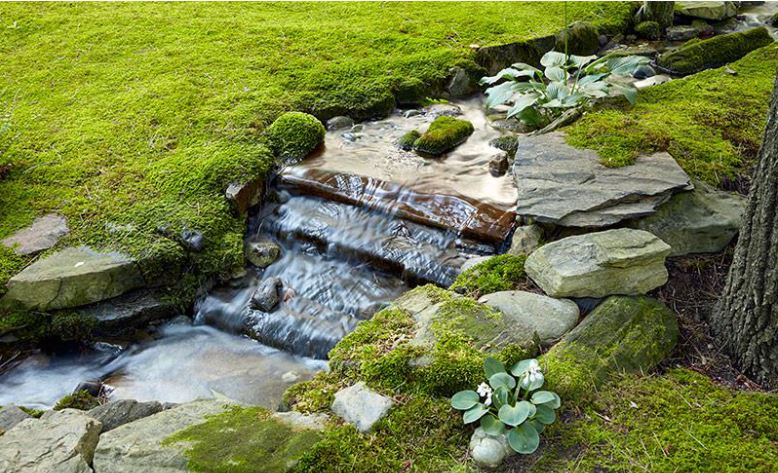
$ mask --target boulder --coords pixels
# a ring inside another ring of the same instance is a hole
[[[524,255],[528,255],[541,246],[543,235],[543,229],[539,226],[534,224],[517,227],[513,234],[510,247],[507,253],[513,255],[519,256]]]
[[[549,389],[558,393],[564,402],[581,403],[591,399],[597,387],[601,385],[613,374],[621,372],[638,373],[647,373],[670,354],[679,337],[679,329],[675,315],[659,301],[646,297],[628,297],[614,296],[605,300],[574,329],[548,351],[541,359]]]
[[[16,425],[26,419],[30,419],[33,417],[14,405],[8,405],[0,408],[0,436],[4,432],[8,431]]]
[[[414,150],[418,152],[435,156],[441,155],[466,141],[470,135],[474,132],[474,126],[468,121],[455,118],[448,116],[438,116],[429,126],[427,130],[414,142]]]
[[[472,458],[479,466],[490,469],[496,468],[501,465],[504,459],[514,453],[509,444],[505,435],[492,435],[487,433],[479,426],[471,437],[469,445],[469,451]]]
[[[728,1],[677,1],[676,4],[676,12],[682,15],[695,18],[699,18],[707,20],[721,21],[736,15],[738,8],[738,2]]]
[[[263,280],[251,296],[250,303],[250,307],[253,309],[265,312],[271,312],[278,304],[280,300],[279,295],[279,290],[282,285],[281,279],[277,277],[273,277]]]
[[[446,90],[451,98],[458,98],[467,96],[473,92],[473,88],[471,84],[470,78],[466,70],[457,66],[449,70],[450,75],[446,86]]]
[[[280,246],[272,240],[265,238],[263,238],[258,240],[247,243],[246,250],[246,257],[251,264],[260,268],[265,268],[269,266],[279,258],[281,251]]]
[[[747,203],[746,199],[741,195],[717,190],[703,183],[695,183],[695,191],[677,194],[654,214],[634,222],[631,226],[652,233],[671,246],[671,256],[704,253],[716,253],[723,250],[738,233]]]
[[[26,256],[34,254],[53,247],[61,238],[69,233],[69,229],[65,217],[55,214],[48,214],[35,219],[31,225],[14,233],[10,236],[2,240],[2,244],[12,249],[18,255]]]
[[[579,317],[579,308],[573,301],[562,299],[557,299],[537,294],[517,290],[496,292],[482,296],[478,302],[498,310],[503,313],[514,330],[524,332],[539,340],[541,344],[548,345],[559,339],[576,325]]]
[[[358,382],[352,386],[342,389],[335,394],[331,408],[333,412],[347,422],[351,423],[361,432],[366,432],[370,430],[375,423],[386,415],[394,403],[391,399],[376,392],[371,389],[363,382]]]
[[[102,435],[94,455],[94,467],[96,472],[133,473],[141,471],[148,473],[166,473],[187,471],[188,460],[184,453],[184,449],[173,446],[162,445],[163,440],[180,430],[205,421],[206,416],[223,412],[226,407],[225,401],[210,400],[186,403],[116,428]]]
[[[478,256],[467,259],[464,262],[461,266],[460,271],[463,272],[491,258],[493,256]]]
[[[551,297],[602,297],[615,294],[630,295],[643,294],[664,284],[669,276],[664,264],[665,259],[671,250],[670,246],[652,234],[646,231],[623,228],[569,237],[544,245],[529,256],[525,264],[525,270],[528,276]]]
[[[135,260],[123,254],[117,253],[99,252],[85,246],[76,248],[67,248],[34,263],[10,279],[7,285],[8,291],[3,300],[5,303],[19,304],[29,309],[42,311],[75,307],[105,300],[146,285],[141,272]]]
[[[96,324],[94,328],[96,334],[114,336],[128,333],[137,328],[145,326],[150,323],[170,318],[181,313],[180,309],[171,301],[164,298],[161,292],[140,289],[129,292],[117,297],[79,308],[77,312],[95,320]]]
[[[100,422],[81,411],[70,409],[64,409],[40,419],[26,419],[0,437],[0,471],[6,472],[55,473],[91,473],[91,464],[102,426]]]
[[[354,121],[350,117],[344,116],[336,116],[326,121],[326,130],[331,131],[349,128],[350,130],[354,125]]]
[[[520,140],[512,170],[518,193],[517,214],[543,222],[572,227],[601,227],[613,225],[624,219],[635,218],[651,214],[675,192],[692,188],[687,175],[668,153],[660,153],[639,157],[633,165],[615,168],[603,166],[596,151],[575,148],[565,143],[565,135],[559,131],[548,134],[524,137]]]
[[[103,433],[110,431],[122,425],[144,418],[162,411],[163,407],[162,404],[156,401],[143,402],[127,399],[122,399],[106,403],[92,409],[87,412],[89,416],[101,422]]]

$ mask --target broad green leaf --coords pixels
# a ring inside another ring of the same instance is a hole
[[[521,401],[514,406],[505,405],[500,408],[498,412],[498,419],[508,426],[516,426],[522,423],[529,417],[535,414],[536,410],[534,405],[526,401]]]
[[[638,90],[632,86],[615,86],[614,88],[625,96],[626,99],[633,105],[636,103]]]
[[[543,386],[544,382],[544,378],[543,373],[537,372],[534,374],[526,374],[520,378],[520,385],[522,389],[529,391],[533,391]]]
[[[567,79],[567,76],[564,70],[560,67],[556,66],[552,66],[545,69],[545,75],[549,80],[554,81],[563,81]]]
[[[539,364],[536,359],[528,359],[517,362],[511,369],[511,373],[515,376],[520,376],[526,373],[532,367],[539,367]]]
[[[595,74],[587,75],[579,79],[578,84],[580,86],[587,85],[585,84],[593,83],[608,75],[605,73],[598,73],[600,74]]]
[[[534,428],[538,433],[538,434],[542,433],[545,429],[545,425],[538,421],[533,419],[531,419],[526,421],[526,424],[528,424]]]
[[[555,66],[560,67],[564,65],[567,61],[566,55],[562,52],[550,51],[543,55],[540,61],[541,65],[547,68]]]
[[[498,360],[492,357],[486,357],[484,361],[484,372],[487,378],[489,378],[493,375],[499,373],[505,373],[506,371],[504,364]]]
[[[558,99],[555,98],[543,104],[543,107],[552,108],[559,108],[563,107],[562,101]]]
[[[519,62],[520,63],[516,63],[512,64],[512,67],[523,71],[529,71],[539,76],[542,76],[542,72],[538,69],[535,67],[528,64]]]
[[[544,404],[554,400],[556,395],[552,392],[548,391],[537,391],[532,394],[530,401],[534,404]]]
[[[543,116],[534,108],[530,107],[525,109],[515,116],[524,123],[532,127],[539,127],[545,124]]]
[[[530,93],[521,95],[515,99],[513,107],[509,109],[507,114],[507,118],[510,118],[520,113],[525,109],[533,106],[537,104],[538,99],[537,95],[533,93]]]
[[[508,389],[513,389],[516,385],[516,381],[513,376],[505,372],[499,372],[489,377],[489,383],[493,389],[497,389],[501,387],[504,387]]]
[[[451,403],[452,407],[458,410],[466,410],[470,409],[478,403],[481,397],[475,391],[469,390],[457,392],[451,399]]]
[[[543,424],[550,425],[556,420],[556,416],[555,412],[552,408],[545,405],[537,405],[536,408],[536,412],[532,420],[537,420]]]
[[[521,73],[519,70],[511,68],[505,68],[498,72],[495,76],[484,77],[478,82],[482,85],[486,84],[490,85],[500,81],[504,79],[512,79],[519,76],[517,75]]]
[[[509,444],[513,450],[521,454],[531,454],[538,448],[540,440],[537,430],[527,423],[525,423],[509,431],[507,435],[507,439]]]
[[[494,435],[500,435],[504,433],[505,428],[502,422],[500,422],[497,418],[490,414],[481,418],[480,424],[483,429],[487,434]]]
[[[488,413],[489,409],[484,405],[479,403],[470,409],[464,412],[463,416],[463,420],[464,424],[469,424],[475,422]]]
[[[492,395],[492,402],[494,407],[498,409],[504,405],[511,403],[512,397],[511,392],[506,386],[502,386],[496,389],[495,389]]]
[[[538,391],[533,394],[533,403],[538,404],[542,404],[547,406],[553,409],[558,409],[561,405],[561,399],[556,393],[548,391]],[[534,396],[539,393],[548,393],[552,396],[552,400],[541,402],[543,403],[538,403],[534,402]]]
[[[505,82],[496,86],[486,89],[485,93],[487,96],[485,103],[487,107],[493,107],[508,102],[514,93],[512,82]]]
[[[597,59],[597,55],[585,56],[570,55],[568,59],[570,63],[571,63],[578,69],[582,68],[593,61]]]

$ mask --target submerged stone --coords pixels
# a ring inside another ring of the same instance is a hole
[[[443,116],[448,116],[452,117],[462,115],[462,109],[458,106],[454,104],[444,103],[438,103],[427,106],[422,109],[425,115],[436,118]]]
[[[269,312],[273,311],[280,301],[279,294],[279,290],[283,284],[279,277],[272,277],[263,280],[251,296],[250,305],[251,309],[260,310],[264,312]]]
[[[699,30],[693,26],[689,25],[674,25],[676,26],[671,26],[666,29],[666,36],[669,41],[687,41],[697,37],[699,33]]]
[[[279,258],[281,251],[280,246],[272,240],[265,238],[255,241],[251,241],[246,244],[246,257],[251,264],[260,268],[265,268],[273,263]]]
[[[20,230],[8,237],[2,240],[2,244],[12,249],[18,255],[31,255],[53,247],[61,238],[69,233],[69,229],[65,217],[55,214],[47,214],[34,220],[30,226]]]
[[[89,305],[78,309],[78,313],[94,319],[96,323],[94,329],[97,334],[114,336],[123,334],[151,323],[170,318],[181,312],[179,308],[172,302],[164,298],[162,293],[143,289],[138,289],[108,300]]]
[[[418,152],[433,155],[440,155],[454,148],[464,142],[474,131],[473,125],[468,121],[455,118],[448,116],[439,116],[430,124],[426,132],[421,135],[414,143],[414,150]]]
[[[394,403],[391,399],[376,392],[371,389],[363,382],[359,382],[351,386],[343,389],[336,393],[331,407],[333,412],[347,422],[352,424],[361,432],[368,432],[373,426],[377,422],[386,415]]]
[[[551,297],[601,297],[614,294],[634,295],[643,294],[666,283],[668,276],[664,263],[671,247],[649,232],[629,229],[617,229],[565,238],[542,246],[528,257],[525,266],[528,276]]]

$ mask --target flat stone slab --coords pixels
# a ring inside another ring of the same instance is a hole
[[[361,432],[366,432],[370,430],[375,423],[386,415],[394,403],[391,399],[376,392],[371,389],[363,382],[359,382],[349,387],[342,389],[335,394],[335,398],[332,407],[332,411],[344,420],[352,424]]]
[[[672,247],[670,256],[705,253],[716,253],[722,251],[738,233],[747,203],[746,198],[740,195],[717,190],[703,183],[695,183],[695,191],[676,194],[654,214],[634,222],[631,227],[648,231],[660,238]]]
[[[13,249],[17,255],[31,255],[53,247],[61,238],[69,233],[69,229],[66,220],[63,216],[56,214],[48,214],[35,219],[32,225],[16,232],[10,236],[2,240],[2,244]]]
[[[72,409],[65,409],[60,411],[55,411],[41,419],[26,419],[0,437],[0,471],[6,472],[55,473],[92,473],[90,466],[102,427],[100,422],[88,416],[85,412]]]
[[[651,214],[675,192],[693,189],[688,176],[668,153],[660,153],[639,157],[633,165],[617,168],[603,166],[596,151],[575,148],[565,143],[565,135],[559,131],[546,134],[524,137],[520,140],[512,171],[518,194],[517,214],[543,222],[572,227],[606,227],[625,219],[641,217]]]
[[[542,344],[547,345],[553,342],[575,327],[579,316],[579,308],[572,300],[558,299],[523,291],[502,291],[482,296],[478,301],[502,312],[509,319],[515,330],[524,331],[531,335],[536,334]]]
[[[26,419],[31,419],[32,417],[18,407],[13,405],[10,405],[0,408],[0,435],[8,431],[16,425]]]
[[[135,261],[128,256],[118,253],[103,253],[84,246],[76,248],[67,248],[34,263],[10,279],[7,284],[8,290],[3,302],[19,304],[29,309],[44,310],[70,308],[97,302],[114,297],[145,285],[142,275]]]
[[[119,335],[156,321],[172,318],[181,312],[174,303],[164,300],[159,293],[143,289],[131,291],[115,298],[86,306],[78,310],[81,313],[95,318],[97,322],[95,329],[100,335]]]
[[[120,426],[149,416],[157,413],[163,410],[163,405],[158,401],[139,402],[135,400],[122,399],[103,404],[88,411],[87,414],[101,422],[103,426],[103,434]]]
[[[670,246],[654,235],[645,231],[622,228],[566,238],[544,245],[526,259],[525,270],[529,277],[551,297],[602,297],[615,294],[628,295],[643,294],[666,283],[668,275],[664,262],[671,250]]]

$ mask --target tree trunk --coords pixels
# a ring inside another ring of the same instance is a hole
[[[711,327],[741,370],[757,381],[769,387],[778,387],[778,77],[776,77],[764,138],[748,203],[734,257],[722,298],[710,316]]]

